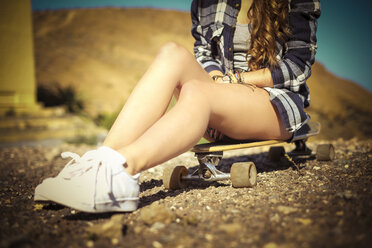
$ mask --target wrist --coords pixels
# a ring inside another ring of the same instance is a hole
[[[242,84],[246,83],[246,79],[244,75],[247,73],[245,72],[243,72],[241,73],[240,74],[241,83],[244,83]]]
[[[242,83],[241,78],[241,73],[238,71],[233,72],[233,71],[230,70],[226,75],[229,79],[229,82],[232,83]]]

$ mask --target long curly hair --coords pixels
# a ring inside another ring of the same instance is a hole
[[[289,0],[253,0],[252,4],[247,14],[248,17],[251,23],[251,44],[247,54],[251,54],[251,58],[248,60],[248,64],[251,70],[256,70],[265,66],[274,67],[278,66],[278,62],[276,58],[275,50],[276,38],[283,42],[287,39],[290,33],[288,18],[289,6]]]

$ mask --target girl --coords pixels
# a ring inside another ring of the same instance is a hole
[[[138,180],[140,172],[164,162],[192,148],[206,132],[211,140],[221,139],[225,136],[235,139],[269,139],[288,140],[310,117],[303,111],[309,104],[309,92],[306,81],[310,74],[316,50],[316,31],[317,19],[320,14],[320,4],[318,0],[193,0],[191,8],[192,24],[192,34],[195,38],[194,51],[196,59],[184,48],[174,43],[167,43],[161,49],[153,62],[136,86],[108,134],[101,148],[87,152],[81,157],[73,153],[62,153],[63,158],[69,156],[73,158],[56,177],[44,180],[35,190],[35,201],[53,201],[82,211],[91,212],[134,211],[137,207],[139,199],[139,189]],[[177,95],[177,103],[169,112],[165,113],[173,94]]]

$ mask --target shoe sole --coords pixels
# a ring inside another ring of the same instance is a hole
[[[91,213],[97,213],[118,212],[132,212],[138,209],[138,201],[140,200],[126,200],[122,202],[118,202],[117,205],[113,206],[111,202],[109,203],[104,203],[96,204],[95,208],[94,208],[77,203],[73,204],[71,203],[67,203],[67,204],[62,202],[57,199],[50,199],[45,196],[39,194],[34,196],[34,201],[39,202],[54,202],[59,204],[65,206],[84,212]]]
[[[50,200],[44,197],[39,194],[38,194],[34,196],[34,201],[37,202],[52,202]]]

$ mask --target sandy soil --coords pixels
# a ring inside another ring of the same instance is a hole
[[[36,204],[33,200],[34,187],[45,178],[57,174],[66,162],[59,157],[59,152],[68,150],[82,154],[93,147],[68,145],[41,147],[12,147],[0,149],[1,172],[0,179],[0,247],[107,247],[111,246],[126,247],[295,247],[370,247],[372,232],[371,164],[372,156],[372,141],[359,141],[355,139],[348,141],[339,140],[332,142],[336,148],[336,159],[331,162],[318,162],[314,159],[296,161],[305,176],[300,176],[297,171],[287,164],[273,164],[266,159],[268,147],[226,152],[219,168],[227,172],[234,161],[254,161],[258,170],[258,184],[252,188],[233,188],[229,181],[210,183],[193,183],[183,190],[168,191],[162,185],[162,172],[165,167],[182,164],[190,168],[198,164],[191,151],[152,169],[141,174],[141,197],[139,209],[133,213],[113,214],[88,214],[54,204],[44,205]],[[323,142],[309,143],[312,148]],[[290,150],[292,145],[287,145],[286,150]]]

